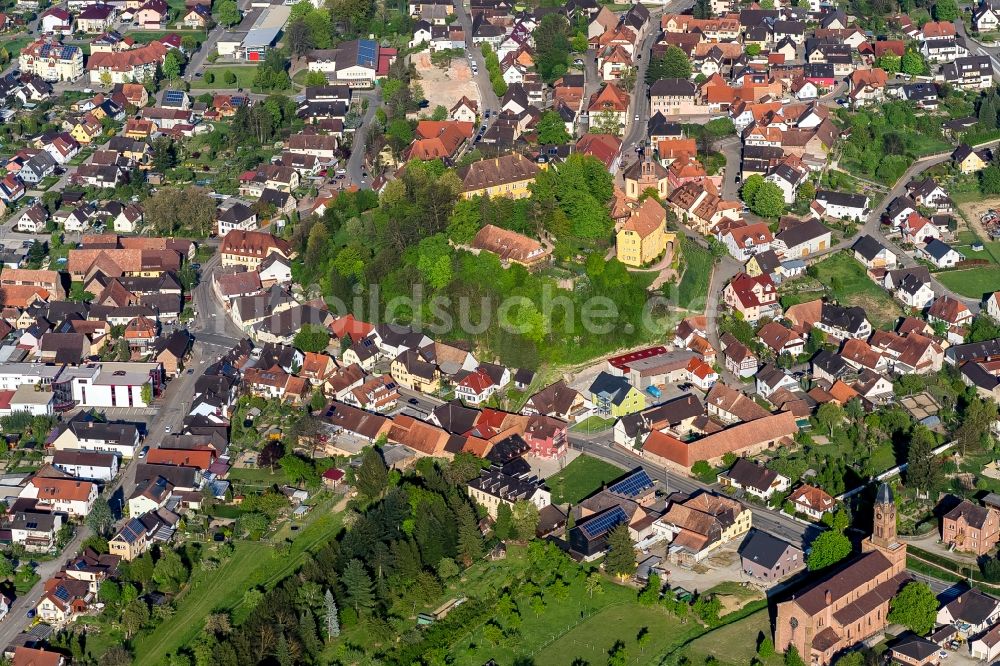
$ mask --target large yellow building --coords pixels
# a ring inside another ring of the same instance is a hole
[[[673,244],[677,235],[666,231],[666,211],[654,198],[647,198],[637,209],[633,210],[627,221],[621,226],[616,236],[616,255],[618,260],[626,265],[636,267],[648,264],[666,251],[668,244]]]
[[[459,169],[456,173],[462,182],[462,196],[467,199],[483,195],[492,197],[499,196],[514,198],[524,198],[530,195],[528,187],[534,180],[540,169],[544,167],[517,153],[513,153],[495,158],[479,160]]]

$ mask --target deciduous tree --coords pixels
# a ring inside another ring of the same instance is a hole
[[[890,611],[887,618],[890,622],[902,624],[920,636],[927,634],[935,625],[938,606],[936,596],[929,586],[922,582],[912,581],[905,585],[890,603]]]
[[[843,534],[833,530],[829,530],[822,533],[813,541],[812,548],[808,560],[808,567],[810,571],[814,571],[826,568],[848,557],[852,551],[851,541]]]

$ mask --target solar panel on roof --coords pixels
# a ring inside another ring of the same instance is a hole
[[[358,45],[358,64],[374,66],[375,64],[378,48],[376,42],[369,40],[359,40]]]
[[[63,601],[68,601],[70,597],[70,594],[66,588],[62,586],[58,586],[54,591],[54,595],[58,598]]]
[[[606,512],[595,517],[579,526],[582,531],[590,538],[593,538],[609,531],[619,524],[627,522],[627,517],[624,511],[621,507],[616,506]]]
[[[183,102],[184,96],[183,91],[170,90],[165,92],[163,100],[165,104],[179,104]]]
[[[640,469],[618,482],[612,485],[607,489],[611,492],[628,497],[634,497],[655,486],[654,484],[644,469]]]

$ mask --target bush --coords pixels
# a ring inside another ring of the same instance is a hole
[[[206,71],[204,75],[204,81],[208,84],[214,83],[215,79],[215,74],[210,71]]]

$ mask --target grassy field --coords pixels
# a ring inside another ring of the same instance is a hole
[[[617,641],[622,641],[627,651],[628,663],[635,664],[649,663],[653,656],[664,650],[677,639],[681,628],[680,621],[660,607],[639,606],[633,602],[623,605],[608,607],[574,627],[534,655],[536,664],[576,664],[581,663],[598,664],[605,663],[609,653]],[[650,636],[646,645],[639,647],[637,639],[641,632],[648,632]]]
[[[237,542],[232,556],[214,571],[201,570],[195,573],[189,586],[176,603],[176,612],[170,619],[156,627],[152,633],[136,639],[136,663],[155,664],[191,641],[202,631],[204,620],[211,612],[232,611],[235,619],[245,616],[240,607],[245,591],[255,587],[269,588],[296,570],[301,564],[305,555],[333,538],[341,527],[342,513],[332,513],[332,501],[316,507],[307,519],[298,523],[305,526],[296,533],[292,533],[283,528],[278,534],[297,534],[286,552],[279,551],[274,543],[252,542]]]
[[[684,236],[681,243],[686,268],[683,274],[677,290],[678,306],[700,312],[704,310],[708,294],[709,282],[714,262],[711,253]]]
[[[993,266],[959,271],[949,271],[938,273],[935,276],[941,283],[950,289],[966,297],[980,299],[986,293],[994,291],[1000,286],[1000,267]]]
[[[206,82],[205,76],[193,79],[191,83],[192,89],[210,89],[241,88],[248,90],[252,88],[253,83],[257,70],[257,65],[251,66],[225,66],[209,67],[205,69],[205,74],[210,72],[216,77],[212,83]],[[232,84],[225,83],[225,76],[226,72],[231,72],[236,75],[237,81]]]
[[[565,502],[576,503],[601,488],[602,485],[623,475],[623,471],[619,468],[596,458],[581,454],[561,471],[545,480],[552,492],[552,502],[560,504]]]
[[[273,547],[262,543],[239,543],[228,561],[214,571],[201,571],[196,574],[185,596],[177,604],[177,612],[168,620],[156,628],[152,634],[135,641],[137,663],[157,663],[169,653],[174,652],[201,633],[205,617],[214,611],[235,607],[242,599],[244,592],[252,586],[251,582],[257,569],[275,553]]]
[[[685,654],[694,664],[703,663],[707,657],[713,656],[722,663],[737,666],[749,664],[755,655],[757,637],[762,633],[769,636],[771,630],[768,612],[765,608],[742,619],[696,638],[687,646]],[[777,655],[764,662],[768,666],[775,666],[782,663],[781,655]]]
[[[873,325],[879,328],[891,328],[902,314],[902,308],[888,293],[868,278],[864,268],[846,251],[835,254],[815,265],[816,278],[807,277],[794,280],[781,288],[783,292],[794,292],[796,288],[819,282],[841,305],[860,306],[865,310]],[[782,299],[782,305],[786,307],[796,298]],[[814,292],[801,300],[819,297]]]

